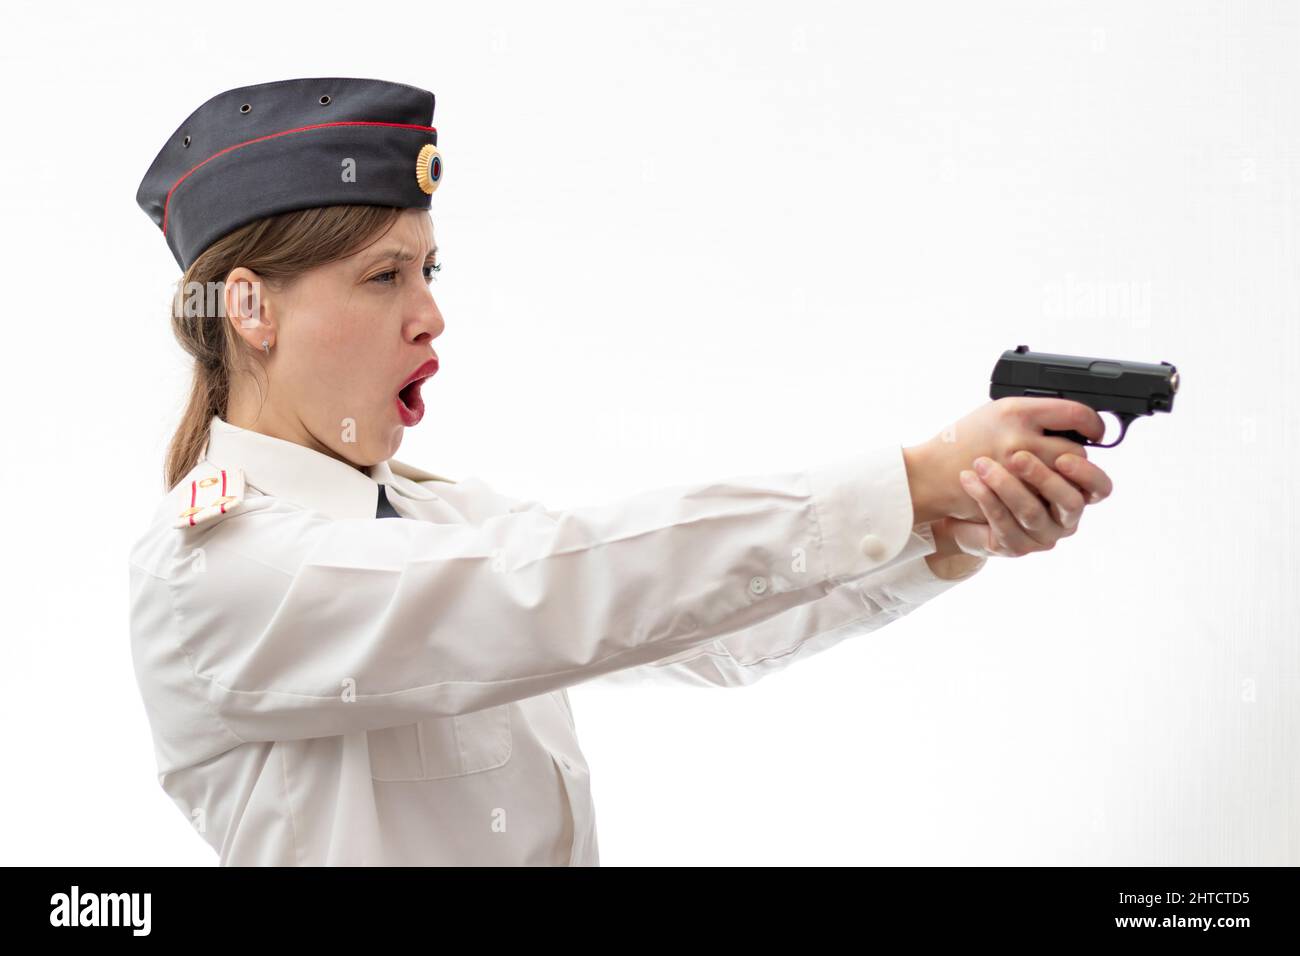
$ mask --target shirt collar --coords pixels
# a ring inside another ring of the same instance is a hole
[[[378,499],[378,483],[386,486],[390,499],[395,496],[425,500],[437,497],[414,481],[395,475],[388,460],[361,470],[331,456],[299,444],[233,425],[215,414],[211,419],[205,457],[219,467],[242,468],[247,483],[265,494],[286,499],[337,519],[356,518],[375,518]]]

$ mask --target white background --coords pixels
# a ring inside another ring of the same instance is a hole
[[[236,86],[300,76],[373,76],[433,89],[446,177],[432,204],[443,270],[434,290],[447,323],[426,416],[397,457],[446,476],[478,475],[506,492],[558,507],[602,502],[660,484],[805,466],[883,444],[918,444],[985,401],[993,362],[1008,347],[1177,364],[1184,380],[1173,414],[1137,420],[1121,447],[1090,452],[1115,480],[1114,496],[1087,511],[1079,533],[1048,553],[1000,560],[905,619],[739,690],[571,688],[577,726],[592,770],[602,863],[1300,864],[1300,599],[1297,588],[1300,24],[1296,3],[733,3],[52,5],[10,0],[3,56],[4,467],[5,759],[0,835],[3,863],[212,865],[216,858],[157,784],[149,730],[129,661],[126,555],[161,493],[161,460],[189,375],[165,321],[175,261],[133,197],[163,140],[207,97]]]

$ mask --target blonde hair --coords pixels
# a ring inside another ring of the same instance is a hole
[[[337,205],[292,211],[256,220],[215,241],[194,260],[179,281],[172,311],[172,332],[183,349],[195,360],[189,399],[168,449],[164,466],[164,491],[172,488],[197,464],[206,442],[212,416],[226,416],[232,381],[239,372],[261,373],[261,362],[225,316],[224,295],[191,294],[191,290],[219,289],[233,268],[246,267],[271,286],[289,281],[311,268],[349,255],[388,230],[403,210],[391,207],[363,205]]]

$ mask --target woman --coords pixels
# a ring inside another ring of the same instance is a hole
[[[155,741],[160,783],[226,864],[598,864],[587,766],[579,748],[566,687],[592,678],[739,685],[896,619],[978,571],[988,555],[1046,550],[1074,531],[1085,503],[1107,497],[1112,485],[1079,445],[1042,431],[1069,428],[1099,439],[1105,426],[1089,407],[1049,398],[991,401],[924,445],[873,449],[805,470],[643,491],[611,506],[555,511],[501,494],[477,477],[456,482],[394,460],[406,429],[420,422],[443,322],[429,284],[438,268],[429,207],[442,176],[430,92],[378,80],[300,79],[231,90],[206,102],[168,139],[138,193],[183,271],[172,329],[194,361],[193,388],[166,461],[164,499],[131,553],[131,622],[134,663]],[[984,481],[966,469],[978,460],[991,465]],[[1017,449],[1029,468],[1012,474]]]

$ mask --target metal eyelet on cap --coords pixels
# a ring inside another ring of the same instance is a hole
[[[246,114],[251,111],[251,104],[245,103],[240,108],[240,113]]]
[[[186,135],[183,140],[183,147],[187,149],[191,142],[191,137],[188,135]]]
[[[331,97],[327,94],[321,96],[319,101],[322,106],[328,105],[331,101]]]

